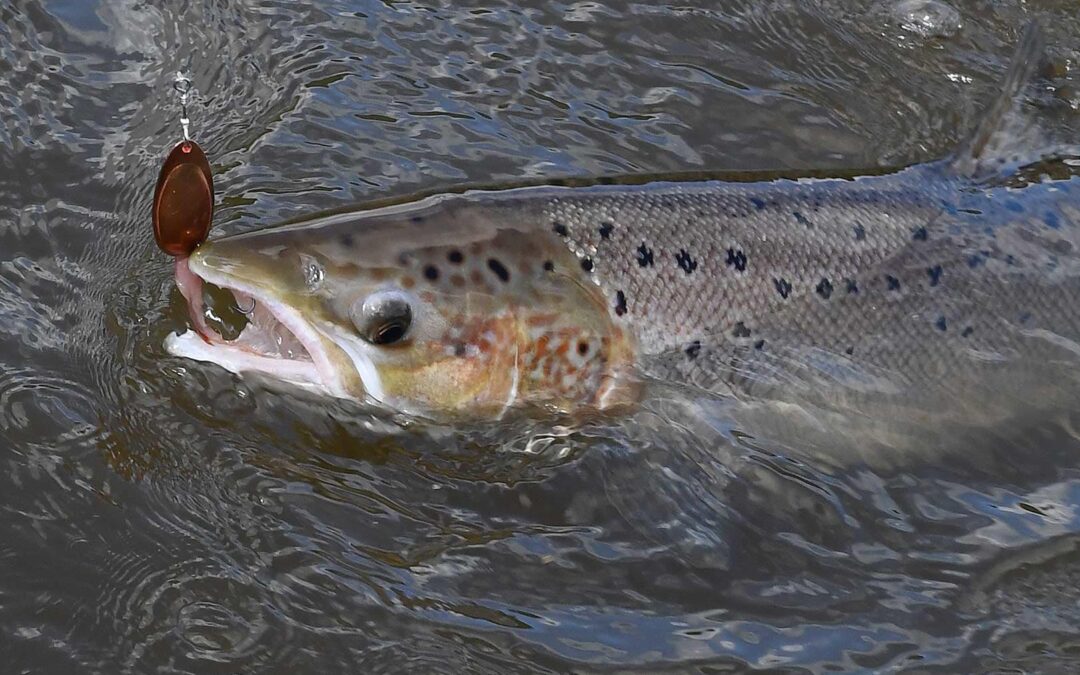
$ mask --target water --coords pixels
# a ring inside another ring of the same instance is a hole
[[[1075,416],[1064,413],[1012,428],[923,429],[901,453],[856,433],[860,419],[819,419],[817,436],[784,433],[801,412],[752,414],[728,401],[659,396],[632,418],[567,427],[541,420],[452,428],[392,424],[341,405],[278,393],[211,368],[164,357],[161,340],[187,320],[166,259],[153,246],[148,213],[159,161],[180,134],[172,77],[183,69],[195,83],[191,129],[213,161],[218,196],[217,233],[239,232],[320,209],[469,183],[686,171],[765,170],[845,172],[936,159],[955,144],[993,90],[1025,15],[1042,17],[1052,58],[1033,112],[1048,133],[1075,138],[1080,20],[1069,2],[697,2],[692,4],[331,2],[18,0],[0,4],[0,449],[0,650],[7,672],[494,672],[628,669],[718,672],[758,667],[795,670],[1068,671],[1080,668],[1080,443]]]

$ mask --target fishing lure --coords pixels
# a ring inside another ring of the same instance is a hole
[[[206,155],[198,143],[190,138],[187,102],[192,82],[181,74],[177,74],[173,87],[180,95],[183,139],[174,146],[167,156],[159,174],[153,199],[152,218],[156,243],[163,252],[176,257],[185,257],[207,238],[212,222],[214,198],[212,174]]]

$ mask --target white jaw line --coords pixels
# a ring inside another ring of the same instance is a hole
[[[257,372],[270,374],[278,378],[314,391],[330,393],[323,383],[314,364],[310,362],[260,356],[239,348],[220,343],[208,343],[194,331],[188,330],[181,335],[171,334],[166,337],[164,345],[167,352],[174,356],[215,364],[233,373]]]
[[[367,355],[363,353],[363,349],[348,335],[342,335],[340,330],[332,326],[329,328],[338,335],[331,336],[337,338],[335,342],[350,358],[363,384],[365,395],[381,403],[387,403],[386,396],[379,373],[372,359]]]
[[[261,290],[237,280],[214,272],[200,265],[197,271],[192,266],[192,260],[187,259],[188,269],[204,281],[226,289],[239,291],[250,296],[269,310],[277,320],[292,332],[309,354],[311,362],[262,356],[230,345],[224,341],[208,343],[199,335],[190,330],[181,335],[169,335],[165,341],[166,351],[173,355],[216,364],[234,373],[249,371],[265,373],[310,389],[315,389],[343,399],[351,397],[341,382],[322,344],[322,336],[292,308],[269,297]]]

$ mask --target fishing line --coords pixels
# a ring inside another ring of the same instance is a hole
[[[181,72],[177,72],[173,83],[173,87],[180,95],[181,116],[180,120],[182,127],[183,140],[190,141],[190,119],[188,114],[187,105],[192,87],[192,81]]]

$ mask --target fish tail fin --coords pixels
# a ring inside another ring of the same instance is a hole
[[[1034,77],[1042,61],[1044,46],[1042,31],[1037,22],[1033,20],[1027,23],[1014,53],[998,94],[984,114],[980,122],[954,153],[948,165],[957,174],[974,178],[997,172],[1005,159],[993,151],[995,137],[1003,132],[1008,114],[1016,105],[1024,88]]]

